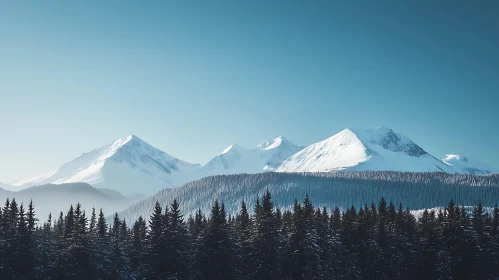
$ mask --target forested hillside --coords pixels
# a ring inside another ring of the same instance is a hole
[[[241,212],[228,216],[224,202],[213,201],[209,212],[198,211],[194,216],[184,217],[177,201],[164,208],[156,202],[147,227],[142,216],[129,225],[116,214],[111,221],[106,221],[104,212],[86,214],[78,204],[56,218],[43,222],[37,220],[34,206],[30,203],[27,208],[8,199],[0,212],[0,279],[222,279],[263,279],[267,280],[322,279],[326,280],[347,279],[497,279],[499,275],[499,208],[495,207],[491,216],[487,215],[480,203],[469,213],[451,200],[445,209],[435,212],[424,211],[420,219],[416,220],[402,204],[396,206],[384,199],[359,208],[352,207],[343,212],[337,206],[331,213],[325,208],[315,208],[307,195],[302,203],[295,201],[291,211],[275,207],[270,192],[266,193],[250,206],[241,201]]]
[[[440,206],[444,207],[451,198],[461,205],[469,206],[476,205],[480,200],[486,207],[492,207],[499,201],[499,174],[482,176],[450,174],[444,173],[376,172],[337,172],[335,173],[320,173],[298,174],[276,173],[225,175],[208,177],[200,180],[188,183],[179,188],[164,190],[151,197],[137,203],[119,214],[129,222],[136,220],[140,216],[149,217],[157,200],[162,206],[168,205],[176,198],[181,204],[181,210],[187,214],[194,214],[199,208],[204,212],[209,212],[211,203],[217,199],[225,202],[227,213],[234,214],[239,211],[242,200],[252,205],[258,196],[262,196],[268,188],[273,195],[275,205],[285,209],[291,209],[296,198],[302,197],[306,194],[319,206],[325,206],[330,210],[337,206],[341,209],[346,209],[353,205],[359,207],[378,200],[383,196],[397,205],[400,201],[412,209],[432,208]]]

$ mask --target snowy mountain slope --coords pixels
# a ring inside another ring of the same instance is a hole
[[[14,186],[20,189],[32,186],[51,183],[58,184],[77,182],[85,182],[97,188],[111,189],[125,194],[137,193],[152,194],[162,189],[177,186],[191,180],[192,176],[201,169],[200,165],[189,163],[175,158],[164,152],[157,149],[132,134],[107,145],[82,155],[74,160],[63,165],[58,169],[37,178],[28,179],[15,183]]]
[[[235,144],[227,148],[203,166],[183,161],[155,148],[133,135],[120,139],[100,148],[84,154],[59,168],[41,176],[20,181],[10,186],[5,185],[1,188],[14,191],[33,186],[52,183],[57,184],[76,182],[85,182],[97,188],[117,191],[129,197],[139,197],[143,195],[150,195],[164,188],[178,187],[187,182],[214,175],[246,173],[250,174],[270,171],[285,172],[305,172],[360,171],[364,170],[377,171],[387,170],[416,172],[439,171],[455,173],[485,174],[498,171],[494,168],[469,159],[463,160],[457,156],[451,156],[443,161],[432,156],[408,138],[385,127],[380,127],[372,130],[346,129],[327,139],[304,148],[291,142],[283,137],[265,141],[253,149],[247,149]]]
[[[294,154],[302,150],[304,147],[295,144],[284,137],[280,136],[272,140],[268,140],[257,146],[257,150],[259,150],[261,157],[265,159],[265,165],[263,169],[267,171],[272,171],[276,169],[282,162]],[[264,143],[269,145],[263,145]]]
[[[236,144],[230,146],[207,163],[203,168],[203,176],[225,174],[252,173],[258,173],[266,171],[271,171],[281,164],[284,160],[304,148],[295,144],[283,137],[280,136],[272,140],[267,140],[263,142],[254,149],[246,149]]]
[[[187,216],[200,209],[208,216],[211,207],[215,200],[225,203],[225,208],[228,213],[233,215],[240,210],[241,202],[245,200],[249,211],[253,211],[257,196],[261,198],[268,188],[271,193],[273,202],[276,207],[291,209],[295,199],[302,201],[307,193],[317,208],[324,206],[330,209],[336,207],[345,208],[354,205],[357,209],[365,204],[370,205],[372,201],[377,201],[383,196],[388,201],[393,201],[396,206],[400,202],[411,209],[417,209],[446,206],[452,197],[458,204],[472,205],[480,201],[486,206],[494,206],[499,195],[499,175],[479,176],[467,174],[450,174],[439,172],[421,173],[374,171],[357,172],[309,173],[308,174],[267,172],[258,174],[245,174],[212,176],[188,183],[178,188],[164,190],[131,206],[119,214],[120,218],[125,218],[128,223],[133,223],[140,215],[148,221],[157,200],[163,207],[169,204],[175,199],[179,201],[182,213]]]
[[[461,155],[447,154],[442,161],[446,164],[450,166],[456,173],[467,174],[465,173],[472,174],[482,175],[484,174],[499,173],[499,168],[496,168],[488,164],[484,163],[472,158]]]
[[[132,135],[117,140],[107,145],[87,153],[63,165],[58,169],[37,177],[23,180],[15,183],[7,188],[14,191],[34,186],[52,183],[59,184],[77,182],[85,182],[97,188],[118,191],[128,196],[136,197],[140,194],[150,195],[162,189],[180,186],[184,183],[210,175],[244,173],[257,173],[271,170],[280,164],[283,160],[303,148],[292,143],[282,136],[270,141],[266,141],[268,145],[252,149],[246,149],[237,145],[232,145],[214,158],[209,163],[202,167],[197,164],[192,164],[173,157],[166,153],[155,148],[136,136]]]
[[[263,168],[263,163],[257,150],[252,150],[246,149],[236,144],[233,144],[209,161],[203,168],[204,174],[209,175],[226,174],[249,173],[255,173],[262,172]]]
[[[379,127],[372,130],[354,130],[346,129],[327,139],[309,146],[284,161],[276,170],[278,172],[325,172],[345,170],[356,171],[370,170],[371,171],[384,171],[388,170],[395,171],[420,172],[439,171],[454,173],[446,164],[429,154],[408,138],[389,129],[384,127]]]

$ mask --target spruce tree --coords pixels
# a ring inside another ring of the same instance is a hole
[[[238,247],[237,270],[238,278],[242,278],[246,277],[250,275],[255,271],[255,267],[252,258],[252,246],[251,231],[252,225],[246,204],[243,200],[241,204],[241,209],[239,213],[236,217],[235,227],[236,233],[236,240]]]
[[[164,236],[166,219],[164,217],[162,208],[158,202],[156,202],[153,212],[149,220],[149,231],[147,237],[147,244],[145,256],[145,265],[146,267],[144,272],[147,276],[146,278],[156,279],[161,279],[166,277],[166,269],[165,271],[166,261],[165,240]]]
[[[276,217],[273,204],[271,198],[270,192],[267,190],[262,200],[261,208],[257,203],[255,211],[255,230],[253,238],[253,244],[255,267],[255,277],[258,279],[280,279],[281,273],[279,250],[278,246],[279,242],[279,238]]]
[[[110,239],[110,264],[109,271],[111,279],[125,279],[130,273],[128,258],[125,247],[127,238],[126,224],[127,223],[123,224],[119,217],[117,213],[115,213],[113,221],[112,232]],[[121,229],[124,227],[125,230]]]
[[[93,246],[92,255],[92,262],[94,266],[93,270],[95,274],[100,276],[105,279],[110,277],[111,273],[110,268],[112,268],[111,252],[110,245],[110,237],[108,233],[108,225],[103,212],[101,207],[97,221],[97,227],[95,241],[95,246]]]
[[[142,272],[144,269],[143,262],[144,264],[144,254],[146,247],[146,243],[147,229],[145,220],[140,215],[139,218],[134,224],[132,228],[131,235],[131,239],[129,253],[130,256],[131,270],[136,278],[140,279],[140,277],[143,277]]]
[[[216,200],[211,211],[210,220],[209,218],[207,229],[203,238],[203,247],[199,253],[200,261],[199,260],[202,279],[233,279],[233,272],[230,264],[231,250],[229,241],[229,237],[226,226],[225,213],[222,213],[220,206]]]
[[[167,255],[166,272],[167,278],[176,279],[187,279],[189,255],[188,254],[188,242],[187,229],[180,211],[180,206],[176,198],[171,205],[170,210],[167,214],[167,218],[168,226],[165,233],[165,248]]]
[[[15,236],[15,243],[12,245],[16,248],[14,252],[13,259],[12,267],[13,271],[13,276],[16,278],[26,279],[33,278],[34,268],[34,264],[32,248],[31,241],[31,233],[29,230],[28,220],[24,208],[23,204],[21,203],[18,213],[18,217],[17,232]]]

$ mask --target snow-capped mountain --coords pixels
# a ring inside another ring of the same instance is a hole
[[[245,173],[256,173],[273,170],[285,159],[303,148],[294,144],[282,136],[265,142],[254,149],[246,149],[236,144],[229,147],[215,157],[203,167],[198,164],[192,164],[173,157],[166,153],[150,145],[136,136],[132,135],[117,140],[107,145],[87,153],[63,165],[58,169],[38,177],[26,179],[15,183],[6,189],[13,190],[18,190],[34,186],[46,184],[59,184],[77,182],[85,182],[97,188],[118,191],[128,196],[142,194],[149,195],[166,188],[177,187],[187,182],[211,175]]]
[[[362,171],[366,170],[375,171],[400,171],[417,172],[440,171],[454,173],[449,166],[428,153],[408,138],[403,135],[395,133],[393,130],[383,127],[379,127],[372,130],[356,130],[346,129],[327,139],[309,146],[284,161],[276,170],[278,172],[325,172],[346,170],[355,171]]]
[[[302,150],[304,147],[295,144],[284,137],[280,136],[272,140],[268,140],[263,142],[256,148],[260,151],[261,157],[265,159],[265,165],[263,169],[267,171],[272,171],[276,169],[282,162],[294,154]]]
[[[173,157],[166,153],[153,147],[136,136],[132,135],[117,140],[107,145],[87,153],[63,165],[58,169],[42,176],[21,181],[14,184],[16,188],[20,189],[37,185],[41,185],[50,183],[57,184],[76,182],[85,182],[97,188],[109,189],[119,191],[124,194],[132,194],[136,193],[151,194],[163,189],[178,186],[190,180],[194,174],[201,170],[201,166],[197,164],[192,164]]]
[[[442,161],[453,169],[457,173],[459,173],[466,174],[464,173],[481,175],[485,174],[499,173],[499,169],[485,163],[479,161],[475,159],[461,155],[447,154]]]
[[[203,168],[203,173],[206,175],[233,174],[244,173],[258,173],[268,171],[272,171],[280,165],[283,161],[303,148],[300,146],[295,144],[283,137],[280,136],[272,140],[267,140],[258,145],[255,149],[246,149],[236,144],[230,146],[207,163]]]
[[[466,157],[451,155],[442,160],[436,158],[405,136],[384,127],[368,130],[346,129],[327,139],[304,148],[282,137],[264,141],[255,148],[247,149],[236,144],[231,145],[203,166],[186,162],[155,148],[139,138],[133,135],[119,139],[107,145],[87,153],[63,165],[58,169],[41,176],[20,181],[9,186],[4,184],[0,187],[9,190],[17,190],[44,184],[59,184],[77,182],[85,182],[99,189],[106,189],[119,192],[128,196],[149,195],[166,188],[178,187],[187,182],[203,178],[207,176],[246,173],[258,173],[270,171],[283,172],[313,172],[352,171],[396,171],[419,172],[438,171],[450,173],[482,174],[499,173],[499,169],[484,164]]]
[[[207,163],[203,168],[203,172],[207,175],[227,174],[248,173],[255,173],[262,172],[263,168],[261,160],[256,150],[245,149],[237,144],[233,144],[224,150]]]

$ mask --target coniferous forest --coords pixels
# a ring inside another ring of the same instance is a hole
[[[31,203],[25,208],[13,199],[6,201],[0,212],[0,279],[273,279],[499,279],[499,208],[495,207],[489,216],[480,203],[469,212],[451,200],[445,209],[434,211],[425,210],[418,220],[402,205],[396,205],[384,199],[358,209],[353,206],[345,211],[336,208],[330,213],[324,208],[315,208],[307,195],[302,202],[296,201],[292,210],[283,211],[273,205],[271,194],[267,191],[253,206],[242,203],[240,212],[233,216],[227,215],[224,204],[215,200],[209,213],[197,212],[194,216],[184,217],[176,200],[164,209],[158,202],[147,222],[141,217],[132,224],[128,224],[116,214],[111,221],[107,221],[103,212],[94,210],[86,214],[80,205],[70,206],[66,213],[41,221],[36,218],[35,206]]]

